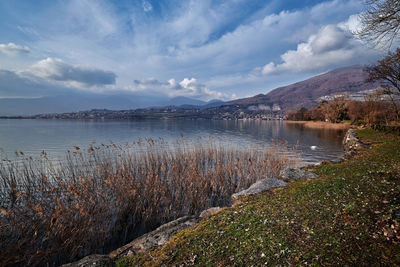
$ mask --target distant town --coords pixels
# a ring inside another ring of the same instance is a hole
[[[88,111],[70,112],[71,113],[42,114],[31,116],[24,116],[12,117],[15,118],[44,119],[62,119],[85,120],[89,119],[98,120],[134,120],[157,119],[195,119],[218,120],[258,119],[267,120],[280,120],[285,119],[285,116],[278,105],[269,106],[261,104],[257,105],[246,106],[236,105],[225,105],[205,109],[203,108],[192,106],[183,106],[177,107],[173,106],[148,108],[144,109],[122,110],[93,109]]]

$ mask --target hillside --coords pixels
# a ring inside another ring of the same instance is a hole
[[[296,108],[305,107],[309,108],[318,103],[317,99],[320,97],[342,92],[354,93],[371,89],[376,88],[378,84],[372,84],[365,82],[368,75],[361,66],[351,66],[333,70],[329,72],[313,77],[309,79],[286,86],[275,89],[267,94],[260,94],[253,97],[235,100],[227,103],[231,105],[257,105],[262,104],[270,106],[277,105],[283,110],[295,109]]]

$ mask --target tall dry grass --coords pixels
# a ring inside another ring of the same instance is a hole
[[[239,148],[229,147],[215,140],[210,139],[191,142],[182,139],[173,143],[168,143],[161,139],[157,140],[148,139],[124,146],[110,145],[91,145],[87,151],[76,147],[74,151],[69,151],[65,160],[55,164],[43,152],[39,161],[22,156],[22,161],[3,161],[0,166],[0,265],[55,265],[73,261],[91,253],[105,253],[162,224],[184,215],[196,214],[208,207],[230,205],[230,195],[248,187],[258,179],[275,176],[284,168],[296,164],[296,159],[289,156],[290,152],[279,145],[262,149],[254,147]]]
[[[345,122],[339,123],[334,123],[322,121],[295,121],[285,120],[284,123],[287,124],[298,124],[302,125],[307,128],[312,129],[320,129],[339,130],[346,130],[350,128],[352,126],[348,123],[343,123]]]

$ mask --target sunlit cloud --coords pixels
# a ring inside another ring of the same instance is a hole
[[[115,84],[116,80],[116,74],[110,71],[106,71],[98,69],[87,67],[83,67],[70,65],[62,61],[61,59],[47,58],[36,63],[30,67],[27,72],[32,74],[35,76],[51,80],[59,81],[64,82],[74,82],[88,86],[103,85],[108,85]]]
[[[165,95],[169,97],[175,97],[182,96],[201,99],[207,101],[215,99],[226,100],[230,100],[236,97],[235,94],[231,95],[213,90],[211,90],[204,84],[200,83],[194,78],[185,78],[179,82],[172,78],[165,82],[161,82],[154,78],[149,78],[144,80],[134,80],[134,84],[126,87],[125,86],[125,90],[132,92],[143,92],[147,94],[158,94]]]
[[[17,45],[11,42],[7,44],[0,44],[0,52],[4,53],[11,56],[21,55],[25,55],[30,53],[30,51],[29,47],[25,46]]]
[[[349,20],[338,25],[327,25],[322,27],[316,34],[312,34],[306,42],[299,43],[296,50],[289,50],[280,56],[282,63],[269,62],[262,67],[257,69],[262,75],[281,74],[289,72],[319,71],[341,65],[353,65],[361,58],[365,60],[371,58],[375,57],[380,53],[368,49],[361,41],[355,39],[350,30],[356,26],[351,16]]]

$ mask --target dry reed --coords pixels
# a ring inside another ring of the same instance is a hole
[[[4,161],[0,163],[0,266],[17,265],[56,265],[76,260],[91,253],[106,253],[122,245],[136,237],[164,223],[188,214],[196,214],[208,207],[230,205],[230,195],[247,187],[260,178],[276,176],[283,168],[296,164],[296,159],[289,156],[289,151],[278,145],[261,149],[254,147],[241,148],[227,147],[213,139],[190,142],[184,139],[171,143],[161,140],[146,139],[126,146],[92,144],[87,151],[76,146],[74,151],[67,152],[66,160],[54,165],[44,152],[39,160],[27,158],[21,153],[22,161]]]
[[[344,130],[349,129],[351,125],[348,123],[335,123],[319,121],[293,121],[287,120],[283,122],[287,124],[300,124],[307,128],[314,129],[325,129],[340,130]]]

